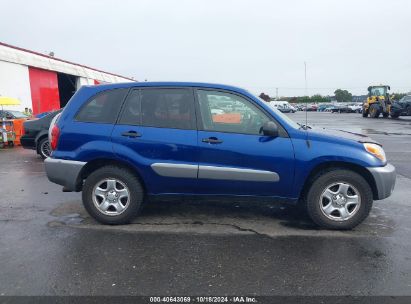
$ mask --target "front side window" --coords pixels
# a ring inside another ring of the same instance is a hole
[[[76,118],[77,121],[86,122],[105,123],[114,124],[116,120],[124,98],[126,93],[127,93],[128,89],[114,89],[116,90],[105,91],[96,95],[96,96],[89,101],[86,105],[82,107]]]
[[[192,91],[188,89],[143,89],[140,94],[141,100],[141,124],[144,126],[165,128],[186,129],[195,129],[195,119],[194,100]]]
[[[209,131],[239,133],[257,135],[261,134],[261,128],[266,122],[270,120],[268,116],[262,112],[259,108],[244,98],[238,95],[224,92],[204,90],[197,90],[197,94],[201,113],[202,121],[204,130]]]

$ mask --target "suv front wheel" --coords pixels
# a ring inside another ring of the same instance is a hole
[[[144,197],[142,185],[137,177],[127,170],[116,166],[106,166],[95,171],[88,176],[83,186],[82,199],[85,208],[92,217],[100,223],[113,225],[129,223],[137,214],[141,207]]]
[[[311,219],[319,226],[329,229],[334,229],[345,230],[354,228],[364,220],[368,215],[371,209],[373,202],[373,197],[371,189],[367,181],[359,174],[353,171],[342,169],[337,169],[321,174],[313,183],[307,194],[306,201],[306,205],[307,211]]]

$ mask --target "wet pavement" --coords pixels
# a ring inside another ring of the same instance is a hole
[[[389,160],[396,166],[399,174],[394,194],[388,199],[376,202],[368,219],[352,231],[329,231],[316,228],[298,208],[273,204],[204,202],[150,203],[132,224],[124,226],[102,226],[89,217],[82,206],[80,193],[62,193],[60,186],[47,182],[42,161],[33,151],[18,148],[0,150],[0,179],[1,183],[0,210],[0,295],[411,295],[411,118],[391,119],[364,119],[358,114],[309,113],[308,123],[320,127],[329,127],[367,134],[383,144]],[[299,122],[305,122],[304,112],[289,115]]]

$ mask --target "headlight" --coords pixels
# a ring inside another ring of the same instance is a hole
[[[386,162],[386,156],[384,151],[382,147],[376,144],[370,143],[364,143],[364,146],[365,150],[379,159],[383,162]]]

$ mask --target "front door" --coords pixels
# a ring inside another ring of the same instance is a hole
[[[197,136],[195,117],[193,90],[184,88],[145,88],[132,90],[127,98],[118,122],[114,128],[112,136],[114,150],[117,156],[130,163],[137,169],[142,177],[149,194],[169,194],[190,193],[196,186],[198,169]]]
[[[273,121],[278,124],[270,115],[243,96],[228,92],[214,90],[196,89],[197,103],[200,114],[198,127],[199,165],[199,193],[211,195],[245,195],[287,197],[290,193],[294,177],[294,153],[291,140],[283,129],[279,137],[274,138],[262,135],[260,131],[263,124],[268,121]]]

